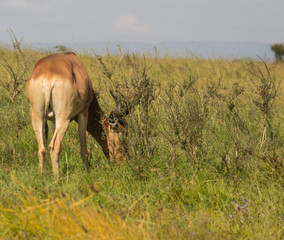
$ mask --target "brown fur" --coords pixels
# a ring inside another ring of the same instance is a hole
[[[49,145],[54,175],[59,177],[59,158],[61,143],[70,122],[73,119],[78,122],[79,135],[81,151],[81,156],[86,167],[88,170],[89,165],[86,146],[86,130],[94,137],[101,146],[106,157],[120,161],[123,157],[119,154],[120,150],[118,134],[112,132],[93,90],[91,81],[83,65],[73,52],[63,53],[53,54],[41,59],[36,63],[31,76],[26,86],[26,94],[31,104],[32,120],[33,127],[38,141],[38,145],[39,167],[41,172],[43,171],[45,156],[45,150],[43,136],[43,132],[46,125],[47,118],[52,121],[54,134],[52,139]]]

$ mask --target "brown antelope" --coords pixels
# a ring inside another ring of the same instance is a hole
[[[31,76],[26,86],[26,93],[31,105],[32,123],[38,143],[39,168],[42,173],[45,160],[44,131],[47,140],[47,119],[52,120],[53,136],[49,146],[52,163],[53,173],[57,178],[59,175],[59,158],[61,143],[70,122],[74,119],[78,124],[80,147],[80,152],[85,166],[88,170],[89,166],[86,145],[86,130],[98,141],[106,157],[112,160],[121,161],[124,156],[121,145],[119,141],[120,128],[126,130],[126,124],[124,117],[129,111],[122,112],[121,106],[117,98],[111,93],[116,103],[117,107],[107,119],[99,104],[93,89],[91,81],[83,65],[73,52],[53,54],[41,59],[36,63]]]

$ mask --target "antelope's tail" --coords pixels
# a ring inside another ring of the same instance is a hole
[[[45,103],[44,120],[45,134],[45,138],[47,141],[48,137],[48,128],[47,121],[48,109],[50,105],[51,91],[52,93],[53,83],[52,85],[51,81],[45,81],[43,84],[44,91],[45,95]]]

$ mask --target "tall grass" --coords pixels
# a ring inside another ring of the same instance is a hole
[[[131,112],[128,118],[129,132],[122,138],[127,144],[128,159],[121,165],[109,164],[95,140],[88,136],[88,148],[91,159],[91,172],[85,172],[80,156],[76,123],[71,123],[63,142],[60,162],[61,176],[59,182],[54,182],[50,163],[47,158],[46,170],[41,176],[38,172],[37,143],[32,129],[28,103],[22,90],[16,97],[14,104],[5,88],[0,87],[0,127],[0,236],[4,239],[137,239],[282,239],[284,210],[283,179],[284,134],[283,85],[284,69],[282,64],[264,63],[258,59],[250,60],[203,59],[192,57],[161,58],[149,55],[128,54],[96,56],[92,54],[78,54],[91,78],[100,103],[105,112],[109,113],[114,106],[109,90],[120,93],[131,104]],[[17,61],[14,57],[17,50],[0,49],[0,58],[11,67],[17,67]],[[30,66],[39,58],[49,53],[26,49],[22,51]],[[14,83],[3,66],[0,70],[0,82],[6,85]],[[32,68],[28,67],[25,73],[28,78]]]

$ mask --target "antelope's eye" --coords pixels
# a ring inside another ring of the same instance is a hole
[[[115,115],[115,114],[112,113],[109,115],[108,122],[109,123],[111,128],[113,131],[117,131],[118,129],[118,119]]]
[[[116,118],[112,112],[109,116],[108,121],[110,124],[115,124],[116,120]]]

